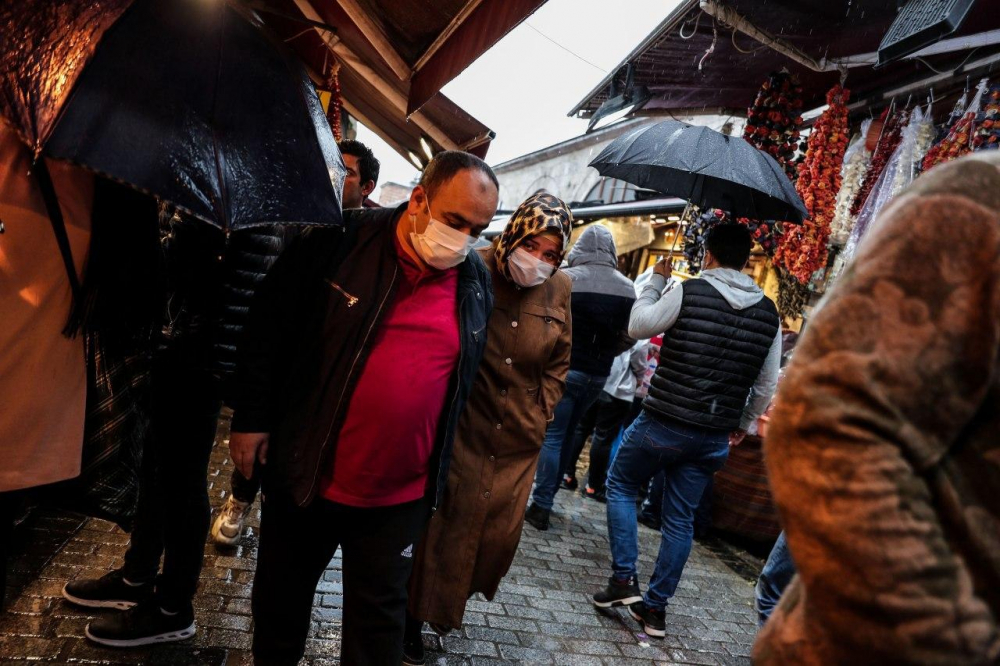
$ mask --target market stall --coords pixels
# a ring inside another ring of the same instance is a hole
[[[747,116],[743,138],[780,163],[809,211],[803,223],[794,225],[780,219],[752,219],[714,208],[689,209],[682,220],[684,260],[681,277],[698,274],[706,231],[723,220],[734,219],[749,226],[757,245],[752,270],[755,279],[777,303],[785,327],[797,332],[878,223],[878,214],[918,175],[972,151],[997,149],[1000,143],[1000,12],[987,0],[962,4],[965,12],[945,16],[946,3],[916,0],[905,3],[883,3],[860,0],[832,2],[760,3],[747,0],[685,1],[624,61],[618,71],[628,69],[631,84],[648,92],[623,117],[668,115],[703,108]],[[746,538],[766,540],[776,537],[777,523],[769,497],[759,438],[716,475],[714,510],[716,523]],[[615,104],[613,93],[621,89],[613,73],[570,112],[593,120]],[[952,22],[934,24],[940,15]]]

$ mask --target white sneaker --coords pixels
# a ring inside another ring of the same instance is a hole
[[[238,545],[243,533],[246,519],[252,507],[252,502],[246,503],[238,500],[231,494],[222,508],[211,529],[211,537],[216,544],[228,546]]]

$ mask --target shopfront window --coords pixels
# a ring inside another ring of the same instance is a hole
[[[590,203],[602,202],[606,204],[618,203],[636,201],[638,197],[639,188],[631,184],[624,181],[612,178],[602,178],[598,183],[593,186],[584,199],[585,202]]]

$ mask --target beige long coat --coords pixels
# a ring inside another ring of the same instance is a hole
[[[559,272],[540,286],[520,290],[496,270],[493,246],[479,251],[491,271],[496,304],[488,324],[487,346],[479,373],[458,426],[446,491],[442,504],[432,518],[417,553],[410,583],[409,613],[422,620],[454,628],[461,627],[467,598],[478,591],[492,599],[516,552],[522,530],[524,513],[547,423],[561,397],[570,360],[571,338],[570,304],[571,280]]]
[[[59,249],[31,168],[31,154],[4,123],[0,121],[0,217],[6,229],[0,236],[0,423],[0,492],[34,487],[75,477],[80,471],[86,396],[86,369],[82,336],[70,340],[62,335],[71,307],[70,287]],[[67,164],[47,162],[60,203],[77,271],[82,272],[89,242],[94,177]]]
[[[927,172],[884,211],[865,239],[853,264],[830,293],[801,338],[779,394],[765,444],[766,459],[774,494],[798,574],[756,641],[755,664],[990,664],[1000,662],[1000,170],[988,164],[964,159]]]

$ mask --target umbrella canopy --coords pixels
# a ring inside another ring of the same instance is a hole
[[[304,68],[228,3],[197,0],[23,0],[0,8],[0,113],[36,152],[67,160],[161,198],[195,216],[227,230],[263,224],[327,224],[340,222],[344,166],[315,90]]]
[[[669,120],[639,128],[618,138],[607,146],[590,164],[604,176],[616,178],[642,187],[685,199],[702,208],[720,208],[738,217],[744,217],[802,222],[807,215],[806,208],[783,170],[773,158],[742,139],[725,135],[705,127]]]

